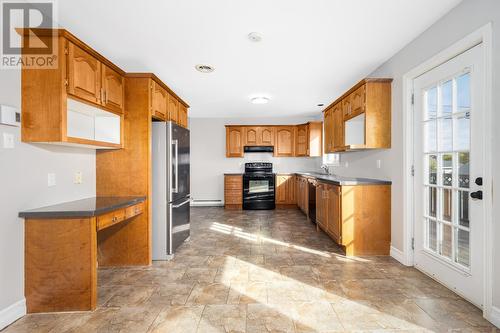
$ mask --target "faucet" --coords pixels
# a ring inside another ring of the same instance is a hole
[[[324,164],[322,164],[320,168],[324,170],[324,172],[328,175],[330,175],[330,171],[328,165]]]

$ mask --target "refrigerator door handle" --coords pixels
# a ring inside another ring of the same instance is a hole
[[[181,203],[176,205],[172,205],[172,207],[173,209],[178,208],[185,205],[186,204],[190,202],[190,201],[189,197],[188,199]]]
[[[172,192],[174,193],[178,193],[178,161],[178,141],[179,140],[175,139],[173,140],[172,141],[172,146],[175,146],[175,155],[174,174],[174,179],[175,187],[172,188]]]

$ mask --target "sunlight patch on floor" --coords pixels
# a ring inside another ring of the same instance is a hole
[[[257,243],[267,243],[280,246],[298,250],[307,253],[313,254],[327,258],[336,257],[339,261],[348,262],[370,262],[372,261],[367,259],[361,258],[349,258],[345,256],[340,254],[330,253],[313,249],[307,247],[286,242],[266,237],[261,235],[245,232],[242,228],[220,223],[214,221],[210,227],[210,230],[216,231],[225,234],[231,235]]]
[[[424,328],[405,320],[383,312],[356,301],[347,299],[336,294],[294,279],[287,276],[228,255],[223,270],[222,283],[239,293],[269,308],[270,313],[278,313],[294,321],[297,326],[307,330],[321,331],[338,329],[342,330],[348,328],[341,326],[341,320],[331,304],[335,303],[344,308],[346,312],[352,313],[354,319],[372,321],[374,327],[414,329],[420,330]],[[263,277],[268,288],[266,293],[244,287],[252,282],[245,283],[234,280],[235,276],[234,271],[246,268],[254,276]]]

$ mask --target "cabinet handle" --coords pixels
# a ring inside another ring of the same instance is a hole
[[[115,215],[112,219],[112,222],[114,222],[118,221],[118,217],[116,216]]]
[[[108,91],[104,90],[104,100],[106,105],[108,103],[108,99],[107,92]]]

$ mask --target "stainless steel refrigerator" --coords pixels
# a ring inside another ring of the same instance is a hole
[[[152,214],[153,226],[152,230],[153,250],[153,260],[168,260],[172,258],[176,250],[190,235],[190,141],[189,130],[170,122],[153,122],[152,131]]]

